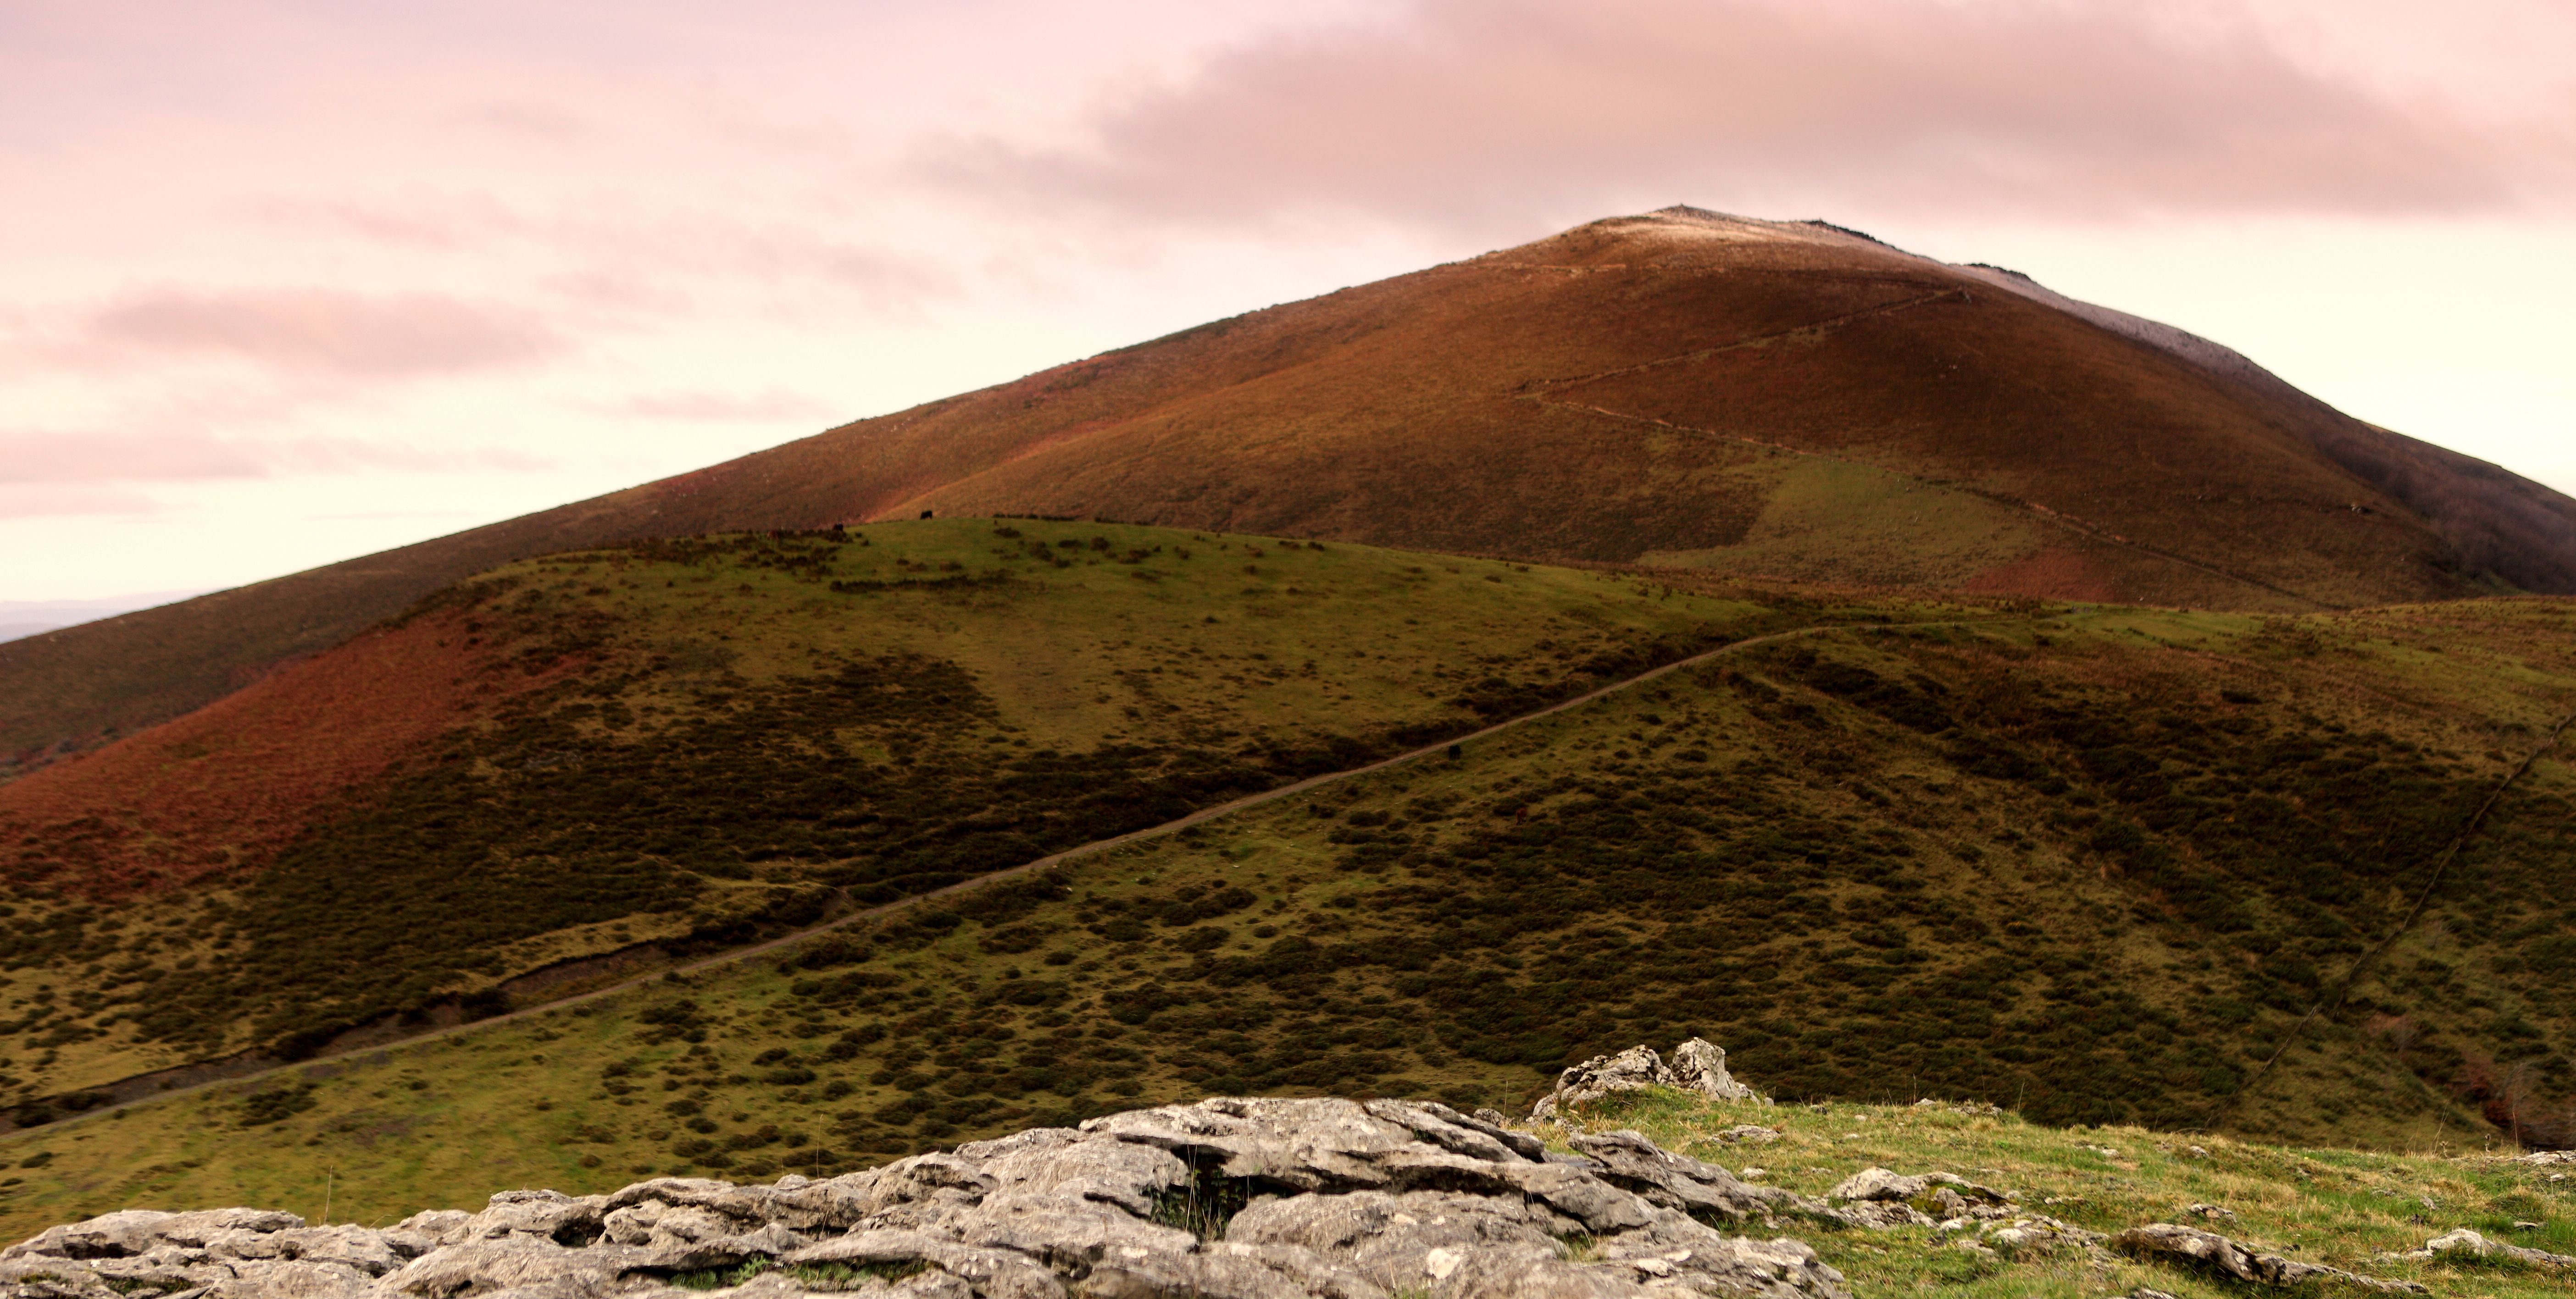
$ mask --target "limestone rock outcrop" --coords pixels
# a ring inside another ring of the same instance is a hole
[[[1797,1239],[1726,1234],[1715,1225],[1764,1220],[1796,1199],[1624,1132],[1580,1137],[1580,1156],[1547,1151],[1534,1138],[1436,1104],[1393,1101],[1225,1099],[1103,1116],[1074,1129],[1035,1129],[821,1181],[792,1176],[766,1186],[663,1177],[600,1196],[504,1191],[479,1212],[426,1211],[382,1232],[245,1208],[189,1213],[129,1211],[57,1227],[0,1253],[0,1294],[15,1299],[109,1299],[144,1292],[201,1299],[595,1299],[708,1293],[754,1299],[849,1291],[924,1299],[1110,1299],[1185,1294],[1217,1299],[1565,1296],[1574,1299],[1686,1294],[1772,1299],[1849,1299],[1842,1277]]]
[[[1533,1120],[1553,1120],[1575,1107],[1618,1093],[1658,1086],[1697,1091],[1716,1099],[1770,1104],[1769,1100],[1731,1076],[1726,1066],[1724,1049],[1702,1039],[1693,1037],[1676,1048],[1670,1065],[1655,1051],[1641,1044],[1609,1056],[1598,1056],[1563,1071],[1554,1092],[1538,1101],[1530,1114]]]
[[[2010,1217],[2008,1195],[1945,1171],[1906,1176],[1884,1168],[1870,1167],[1850,1176],[1827,1192],[1827,1199],[1837,1204],[1829,1213],[1852,1225],[1878,1229],[1906,1226],[1928,1226],[1952,1220]]]
[[[1672,1070],[1681,1086],[1724,1100],[1747,1101],[1768,1105],[1769,1100],[1730,1075],[1726,1065],[1726,1055],[1723,1049],[1701,1038],[1691,1038],[1676,1048],[1672,1062]]]

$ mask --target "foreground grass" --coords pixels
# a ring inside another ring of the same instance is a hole
[[[2123,1126],[2051,1128],[1970,1105],[1742,1105],[1659,1091],[1614,1099],[1563,1127],[1541,1126],[1540,1133],[1560,1140],[1578,1130],[1638,1129],[1664,1146],[1744,1172],[1748,1178],[1818,1197],[1851,1173],[1876,1165],[1906,1174],[1949,1171],[2017,1196],[2017,1208],[2106,1233],[2150,1222],[2174,1222],[2216,1231],[2269,1252],[2373,1276],[2418,1281],[2442,1296],[2565,1296],[2576,1291],[2576,1272],[2452,1258],[2424,1261],[2386,1258],[2461,1226],[2510,1244],[2576,1255],[2576,1175],[2477,1149],[2399,1153],[2252,1143],[2217,1135],[2179,1135]],[[2191,1299],[2243,1296],[2249,1288],[2177,1269],[2063,1247],[2026,1256],[1991,1256],[1958,1249],[1930,1227],[1873,1232],[1820,1230],[1805,1222],[1784,1222],[1783,1230],[1811,1243],[1863,1296],[1918,1292],[2011,1299],[2122,1295],[2144,1286]],[[1724,1142],[1716,1134],[1746,1122],[1777,1128],[1780,1140],[1762,1145]],[[2211,1206],[2225,1214],[2204,1216],[2194,1206]]]
[[[2576,1276],[2524,1265],[2386,1258],[2460,1226],[2521,1246],[2576,1254],[2576,1176],[2481,1148],[2396,1152],[2278,1145],[2123,1126],[2051,1128],[1975,1105],[1729,1104],[1671,1091],[1618,1097],[1537,1133],[1559,1145],[1577,1132],[1636,1128],[1666,1147],[1734,1169],[1748,1179],[1819,1197],[1846,1176],[1874,1165],[1908,1173],[1949,1171],[2012,1194],[2019,1209],[2106,1233],[2148,1222],[2178,1222],[2218,1231],[2263,1250],[2373,1276],[2419,1281],[2441,1296],[2511,1299],[2576,1293]],[[91,1120],[48,1139],[36,1162],[86,1166],[85,1175],[44,1168],[11,1170],[0,1237],[17,1239],[53,1222],[123,1207],[275,1206],[330,1220],[382,1225],[429,1204],[473,1207],[483,1191],[527,1184],[596,1193],[663,1169],[603,1160],[586,1140],[611,1097],[555,1104],[544,1063],[627,1048],[634,1023],[605,1009],[543,1029],[510,1028],[386,1055],[308,1079],[312,1108],[259,1128],[268,1145],[241,1142],[242,1097],[215,1093]],[[2189,1299],[2241,1299],[2246,1289],[2205,1276],[2068,1246],[2013,1256],[1962,1251],[1932,1228],[1863,1232],[1787,1219],[1778,1230],[1809,1242],[1865,1296],[1916,1293],[2019,1299],[2093,1299],[2149,1287]],[[829,1121],[822,1107],[797,1099],[775,1102],[759,1117],[789,1129]],[[1719,1135],[1746,1123],[1777,1129],[1777,1141],[1750,1144]],[[1124,1106],[1196,1099],[1174,1090],[1123,1101]],[[447,1139],[419,1141],[431,1124]],[[477,1194],[430,1194],[471,1185]],[[1033,1121],[1072,1121],[1063,1111]]]

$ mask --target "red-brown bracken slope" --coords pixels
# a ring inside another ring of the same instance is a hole
[[[450,612],[436,612],[364,634],[332,650],[284,668],[215,703],[76,760],[51,764],[9,785],[0,800],[0,843],[41,843],[61,867],[48,881],[94,899],[116,899],[260,862],[269,851],[297,836],[335,797],[372,779],[417,745],[559,675],[506,662]]]
[[[1777,577],[2187,605],[2296,610],[2451,597],[2498,585],[2576,592],[2576,503],[2510,473],[2349,420],[2214,344],[2054,297],[2014,276],[1929,261],[1817,223],[1758,222],[1675,209],[1594,223],[1526,246],[1224,321],[536,516],[152,611],[0,645],[0,753],[36,758],[173,716],[221,696],[275,663],[333,645],[445,583],[517,557],[617,538],[966,512],[1059,514],[1545,559],[1641,562]]]

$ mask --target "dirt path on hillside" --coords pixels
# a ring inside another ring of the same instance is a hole
[[[1817,625],[1741,639],[1672,662],[1502,722],[1357,767],[1319,775],[1208,808],[1157,825],[1080,846],[891,903],[857,910],[780,937],[630,978],[599,989],[464,1023],[356,1046],[297,1061],[251,1055],[178,1066],[82,1089],[110,1094],[111,1100],[83,1113],[1,1135],[0,1143],[23,1133],[50,1132],[117,1111],[121,1106],[181,1097],[216,1087],[254,1081],[328,1061],[430,1042],[553,1013],[631,992],[668,975],[706,972],[790,948],[825,933],[951,896],[1177,833],[1195,825],[1409,763],[1437,757],[1721,657],[1761,645],[1839,631],[1889,626],[1951,627],[2027,619],[1991,618],[1904,623],[1875,620]],[[154,1082],[166,1080],[179,1084],[155,1089]]]

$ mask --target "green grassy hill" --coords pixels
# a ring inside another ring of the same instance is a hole
[[[1139,528],[1032,521],[927,521],[848,532],[665,542],[512,564],[433,598],[392,626],[217,708],[0,788],[0,859],[13,938],[0,981],[0,1097],[17,1104],[246,1048],[307,1054],[354,1030],[495,1010],[515,997],[560,995],[627,963],[714,950],[963,880],[1293,780],[1443,738],[1712,644],[1822,616],[1814,601],[1713,596],[1591,572]]]
[[[1832,629],[1771,639],[1501,733],[998,885],[860,921],[780,954],[653,982],[575,1007],[109,1112],[11,1138],[10,1221],[27,1226],[125,1204],[300,1203],[327,1175],[350,1214],[368,1220],[514,1183],[597,1191],[654,1171],[753,1177],[850,1167],[1018,1126],[1214,1092],[1401,1094],[1518,1108],[1569,1058],[1697,1033],[1726,1044],[1743,1072],[1790,1100],[1981,1099],[2049,1124],[2132,1124],[2391,1150],[2479,1146],[2562,1123],[2576,1033],[2576,918],[2565,882],[2576,774],[2546,742],[2576,701],[2567,603],[2528,598],[2298,618],[2115,609],[1886,608],[1911,625]],[[1619,578],[1547,575],[1583,599],[1679,609]],[[1461,566],[1456,591],[1497,599],[1512,589]]]

